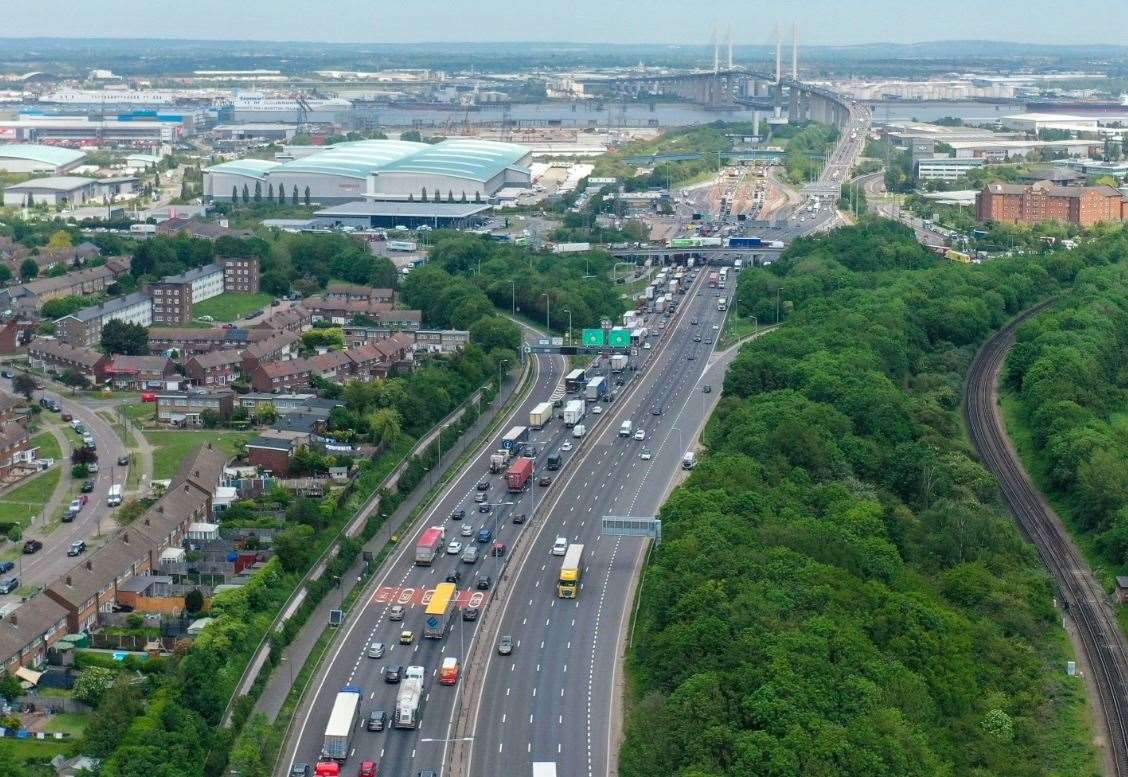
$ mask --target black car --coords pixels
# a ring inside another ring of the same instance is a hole
[[[13,373],[7,370],[2,370],[4,371],[0,371],[0,376],[6,379],[10,379],[13,377]]]
[[[703,393],[711,393],[712,389],[711,385],[709,384],[704,384],[702,389]]]
[[[484,492],[488,491],[490,487],[490,482],[484,480],[477,483],[476,490],[480,492]]]
[[[552,481],[551,476],[545,475],[541,475],[538,480],[538,485],[541,487],[547,487],[551,485]]]
[[[655,416],[661,416],[663,411],[661,407],[657,406],[651,408],[651,414]]]
[[[94,482],[91,480],[85,480],[80,489],[81,493],[91,493],[94,489]]]
[[[117,466],[128,466],[129,462],[129,458],[128,455],[118,457],[117,462]]]
[[[478,513],[489,513],[493,507],[489,503],[483,503],[478,505]]]
[[[60,520],[64,523],[68,523],[72,522],[77,518],[78,512],[69,508],[64,514]]]
[[[8,594],[18,589],[20,584],[18,578],[12,577],[0,583],[0,594]]]
[[[465,621],[476,621],[479,614],[479,609],[476,607],[463,608],[462,615],[462,619]]]
[[[492,582],[491,578],[488,576],[485,576],[478,578],[476,585],[477,590],[486,591],[490,589]]]
[[[512,522],[515,524],[523,524],[527,519],[527,515],[524,513],[518,513],[513,515]]]
[[[461,575],[459,571],[455,570],[450,574],[447,575],[445,579],[447,583],[453,583],[457,584],[460,580]]]
[[[453,510],[450,515],[450,520],[460,520],[465,518],[465,510],[460,508],[459,509]]]
[[[553,408],[562,408],[564,404],[564,400],[562,399],[558,399],[553,401]]]
[[[367,731],[380,732],[386,729],[388,718],[386,713],[382,710],[374,710],[369,713],[366,724]]]
[[[398,665],[386,666],[383,668],[384,682],[390,684],[397,684],[400,682],[402,675],[402,666]]]
[[[310,766],[305,763],[295,763],[290,772],[290,777],[310,777]]]
[[[40,540],[30,539],[23,544],[22,553],[25,554],[32,554],[36,553],[43,548],[43,544]]]

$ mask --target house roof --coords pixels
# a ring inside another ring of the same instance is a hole
[[[128,295],[114,298],[98,305],[83,308],[67,316],[61,318],[60,321],[66,318],[74,318],[83,322],[95,320],[139,304],[151,304],[150,296],[143,292],[135,292]]]
[[[4,663],[32,643],[39,639],[66,619],[67,611],[61,604],[44,595],[36,595],[0,621],[0,663]]]
[[[72,192],[93,185],[96,179],[78,176],[49,176],[30,180],[6,187],[5,191],[16,192],[52,191],[62,193]]]
[[[252,438],[246,442],[247,449],[254,448],[276,450],[290,452],[293,446],[292,440],[283,438],[263,435]]]
[[[71,361],[92,368],[100,361],[108,357],[91,349],[74,347],[55,339],[36,337],[29,345],[29,354],[42,354],[55,357],[60,360]]]
[[[171,366],[171,362],[166,356],[138,355],[129,355],[117,354],[112,356],[111,360],[105,369],[108,374],[115,373],[130,374],[135,373],[156,374],[165,375]]]
[[[167,284],[182,284],[191,283],[201,278],[212,275],[220,274],[221,270],[217,264],[212,263],[199,267],[193,268],[181,273],[175,275],[167,276],[161,279],[160,283]]]
[[[194,363],[201,369],[208,369],[212,368],[232,365],[240,363],[242,359],[242,352],[234,348],[214,350],[205,353],[192,356],[188,361],[189,366]]]
[[[0,146],[0,159],[16,159],[37,162],[58,167],[66,166],[76,163],[84,158],[87,154],[69,148],[37,144],[5,144]]]

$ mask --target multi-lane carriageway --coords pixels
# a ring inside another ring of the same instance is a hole
[[[705,288],[701,272],[653,351],[639,350],[635,371],[601,415],[586,414],[587,437],[579,444],[557,418],[532,436],[538,476],[546,472],[545,459],[568,441],[574,445],[548,489],[532,483],[525,493],[510,496],[501,477],[488,475],[488,455],[499,446],[495,438],[465,467],[380,573],[373,594],[351,614],[295,723],[280,765],[283,775],[296,763],[317,763],[325,726],[337,690],[349,684],[363,688],[362,720],[373,708],[393,712],[398,685],[383,683],[383,667],[421,665],[427,669],[425,704],[420,729],[371,733],[358,726],[344,773],[350,773],[363,760],[376,760],[381,776],[413,777],[426,768],[445,776],[456,759],[460,775],[532,775],[532,762],[558,762],[562,774],[606,774],[613,744],[611,726],[617,650],[629,614],[631,579],[642,561],[643,539],[600,536],[602,515],[655,515],[681,460],[720,393],[724,365],[708,359],[724,315],[716,310],[716,291]],[[484,664],[463,666],[464,673],[475,674],[472,697],[460,698],[466,675],[453,687],[438,685],[436,673],[443,658],[456,655],[463,662],[478,637],[479,622],[467,622],[456,616],[443,641],[421,639],[424,594],[456,569],[461,572],[459,604],[503,609],[499,633],[513,636],[513,655],[500,657],[490,644]],[[484,557],[473,566],[443,554],[430,567],[414,565],[414,541],[426,526],[445,525],[448,540],[475,541],[458,535],[461,522],[447,517],[461,507],[475,530],[488,525],[511,552],[530,543],[524,564],[503,569],[508,579],[495,593],[475,590],[478,576],[490,575],[496,588],[505,558]],[[537,356],[535,389],[498,431],[499,438],[510,426],[527,424],[529,410],[539,402],[560,396],[564,361],[557,356]],[[561,559],[548,553],[557,535],[585,545],[584,575],[577,600],[556,599],[554,587]],[[478,481],[488,478],[490,513],[479,513],[473,499]],[[644,441],[620,437],[617,430],[626,418],[647,434]],[[470,729],[454,743],[455,712],[463,710]],[[387,620],[395,602],[408,603],[403,623]],[[366,658],[369,644],[383,642],[387,651],[383,659]],[[402,628],[417,632],[413,645],[397,644]],[[516,512],[530,516],[523,526],[511,523]],[[650,461],[639,457],[644,446],[653,452]],[[711,383],[717,391],[703,394],[704,383]]]

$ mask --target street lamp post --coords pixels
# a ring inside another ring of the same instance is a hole
[[[546,301],[546,331],[551,329],[550,317],[551,311],[551,297],[547,292],[541,295]]]
[[[564,311],[568,316],[568,322],[567,339],[569,346],[572,342],[572,337],[571,333],[572,329],[572,313],[570,309],[565,309]]]
[[[511,313],[515,316],[515,279],[510,279],[511,287]]]

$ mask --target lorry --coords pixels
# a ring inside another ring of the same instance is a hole
[[[454,604],[457,587],[455,583],[445,582],[437,585],[432,594],[425,613],[423,636],[430,639],[442,639],[454,612]]]
[[[565,405],[563,412],[563,420],[566,427],[572,428],[583,419],[586,410],[584,401],[580,400],[570,400]]]
[[[552,402],[541,402],[532,409],[529,414],[529,426],[535,430],[541,430],[545,425],[551,421],[553,414]]]
[[[344,686],[338,693],[334,702],[325,731],[322,748],[322,757],[343,763],[347,758],[350,750],[351,737],[359,719],[360,704],[363,692],[358,686]]]
[[[568,253],[589,251],[593,249],[590,242],[570,242],[568,243],[557,243],[552,246],[552,253]]]
[[[565,378],[565,389],[567,393],[575,393],[581,390],[585,384],[587,379],[585,370],[578,368],[568,373]]]
[[[623,421],[620,428],[619,433],[619,437],[630,437],[632,433],[632,423],[629,419]]]
[[[501,440],[501,448],[505,450],[510,451],[510,455],[520,451],[528,441],[529,437],[529,429],[525,426],[516,426],[511,428]]]
[[[715,271],[710,271],[707,277],[707,284],[709,288],[716,288],[718,284],[719,280],[719,274]]]
[[[725,298],[720,298],[717,302],[717,310],[722,312],[727,309],[727,302]]]
[[[565,553],[558,579],[557,594],[558,598],[576,598],[579,584],[582,574],[582,559],[584,548],[583,544],[570,544]]]
[[[418,247],[417,241],[401,240],[390,240],[386,242],[386,246],[389,251],[410,252],[416,251]]]
[[[666,312],[668,305],[667,297],[663,295],[657,298],[654,303],[654,312],[661,314]]]
[[[758,248],[763,246],[764,242],[762,238],[757,236],[730,236],[727,242],[728,247],[737,248]]]
[[[610,367],[612,372],[622,372],[626,367],[628,363],[628,356],[625,354],[613,354],[610,358]]]
[[[408,666],[403,680],[401,681],[394,711],[393,727],[403,729],[413,729],[418,728],[420,722],[424,700],[423,691],[423,686],[425,670],[423,666]]]
[[[431,526],[423,532],[416,546],[415,565],[426,566],[431,565],[437,555],[441,552],[446,531],[441,527]]]
[[[499,450],[490,455],[490,470],[491,474],[498,474],[504,470],[510,458],[510,451],[503,450]]]
[[[585,390],[585,400],[592,402],[603,399],[608,393],[608,382],[605,376],[598,376],[592,378],[587,384]]]
[[[506,472],[505,479],[506,477],[507,488],[510,493],[518,493],[523,491],[529,482],[533,473],[533,459],[525,457],[518,457]]]

